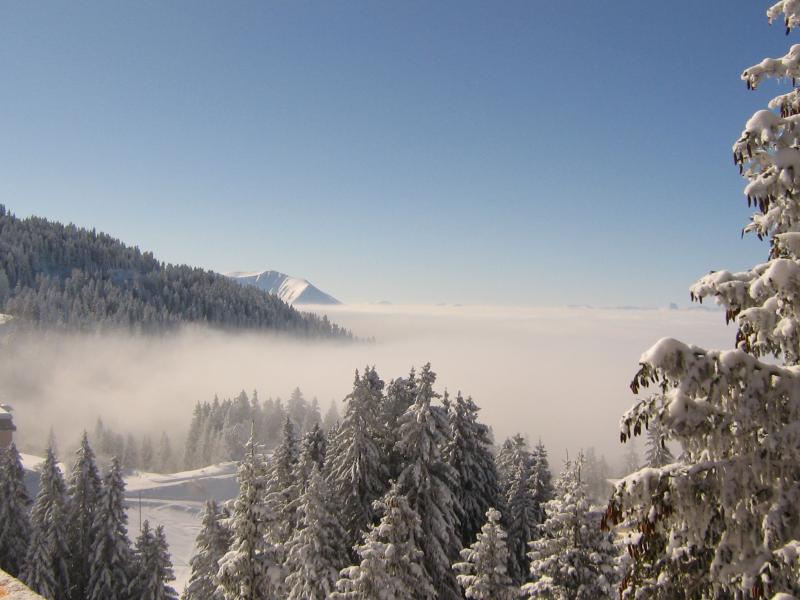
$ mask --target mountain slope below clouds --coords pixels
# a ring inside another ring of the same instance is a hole
[[[230,278],[245,286],[255,287],[277,296],[288,304],[320,304],[324,305],[335,304],[342,304],[339,300],[320,290],[306,280],[290,276],[276,271],[269,270],[260,272],[247,272],[237,271],[224,274]]]

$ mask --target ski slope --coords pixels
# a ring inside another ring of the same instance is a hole
[[[213,499],[222,502],[234,498],[238,492],[238,483],[236,477],[237,463],[231,462],[173,474],[161,474],[136,471],[125,477],[129,536],[133,542],[137,536],[141,524],[145,519],[154,527],[160,524],[164,527],[176,578],[172,585],[180,594],[187,583],[190,573],[189,561],[194,552],[195,540],[200,528],[200,515],[206,500]],[[22,454],[26,486],[33,499],[38,488],[38,468],[44,459],[34,455]],[[67,471],[65,465],[59,464],[63,474]]]
[[[181,594],[190,574],[189,562],[194,552],[195,540],[200,528],[200,515],[206,500],[213,499],[222,502],[235,497],[239,491],[236,477],[237,463],[224,463],[195,470],[169,474],[135,472],[125,478],[129,521],[128,525],[130,538],[134,539],[141,523],[146,519],[152,526],[163,525],[168,542],[176,579],[172,585]]]

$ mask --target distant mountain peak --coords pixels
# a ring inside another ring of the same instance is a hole
[[[252,272],[238,271],[225,273],[226,276],[236,281],[242,285],[255,287],[276,295],[287,304],[341,304],[341,302],[332,296],[322,291],[305,279],[295,277],[273,270]]]

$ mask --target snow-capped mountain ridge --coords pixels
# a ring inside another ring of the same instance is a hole
[[[255,287],[276,295],[287,304],[341,304],[339,300],[320,290],[305,279],[295,277],[273,270],[268,270],[259,272],[251,272],[237,271],[226,273],[225,276],[235,280],[242,285]]]

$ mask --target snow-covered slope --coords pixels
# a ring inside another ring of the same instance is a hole
[[[206,500],[213,499],[222,502],[233,498],[238,494],[237,463],[223,463],[195,470],[170,474],[145,473],[137,471],[125,477],[129,537],[133,540],[138,536],[140,521],[148,520],[152,526],[163,525],[167,540],[176,578],[172,585],[180,594],[187,583],[190,573],[189,561],[195,550],[195,539],[201,527],[200,516]],[[20,454],[25,472],[25,484],[32,499],[37,494],[39,482],[39,468],[45,459],[34,455]],[[58,463],[63,474],[68,472],[64,464]]]
[[[240,284],[259,288],[277,296],[289,304],[340,304],[339,300],[320,290],[306,280],[294,277],[275,271],[268,270],[260,272],[245,272],[237,271],[224,274],[240,283]]]
[[[195,551],[195,539],[201,527],[200,516],[206,500],[213,499],[222,502],[233,498],[238,494],[237,463],[224,463],[191,471],[168,474],[135,472],[125,478],[130,538],[136,538],[140,521],[148,520],[153,526],[163,524],[176,577],[172,585],[180,593],[186,585],[191,571],[189,562]]]

